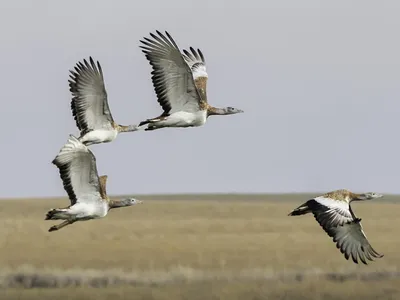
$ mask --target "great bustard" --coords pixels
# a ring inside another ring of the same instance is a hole
[[[83,62],[78,62],[75,67],[75,71],[70,70],[70,77],[69,84],[72,95],[71,108],[77,126],[80,131],[80,135],[79,140],[86,145],[111,142],[117,137],[118,133],[136,131],[138,126],[132,125],[125,126],[115,123],[109,108],[102,69],[100,64],[97,60],[97,67],[91,56],[90,58],[90,65],[85,58]]]
[[[308,201],[292,211],[289,216],[303,215],[308,213],[312,213],[317,221],[329,236],[332,237],[337,247],[344,255],[347,261],[351,255],[353,262],[358,263],[358,258],[365,264],[367,264],[366,259],[372,261],[376,258],[380,258],[384,256],[374,250],[368,241],[361,224],[361,219],[356,217],[350,205],[351,201],[359,201],[370,200],[383,197],[383,195],[377,193],[371,192],[359,194],[353,193],[345,189],[339,189],[314,198]]]
[[[157,31],[158,36],[150,32],[152,39],[146,37],[140,41],[143,45],[140,46],[146,57],[152,67],[152,81],[159,103],[164,111],[160,116],[142,121],[139,126],[148,124],[145,130],[152,130],[165,127],[191,127],[204,125],[208,117],[212,115],[229,115],[243,112],[243,110],[231,107],[221,108],[216,108],[208,104],[206,91],[208,75],[206,69],[205,59],[202,53],[199,49],[196,51],[190,46],[190,52],[184,49],[182,54],[179,48],[168,32],[164,32],[168,37]]]
[[[116,200],[112,200],[107,196],[106,187],[107,175],[99,177],[97,172],[96,159],[90,149],[71,134],[68,141],[61,149],[59,153],[55,158],[52,163],[58,167],[61,178],[63,182],[64,188],[68,195],[72,205],[65,208],[52,209],[48,211],[45,220],[66,220],[58,225],[53,226],[48,230],[51,232],[62,228],[77,221],[83,221],[105,217],[110,209],[121,207],[130,206],[141,203],[142,201],[131,198]]]

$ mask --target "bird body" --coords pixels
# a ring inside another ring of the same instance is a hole
[[[146,130],[153,130],[165,127],[195,127],[204,125],[210,115],[229,115],[243,112],[242,110],[230,107],[222,108],[216,108],[208,104],[206,91],[208,78],[205,61],[204,57],[200,49],[195,50],[190,46],[190,52],[186,50],[181,51],[169,33],[165,32],[166,36],[158,31],[157,35],[150,33],[152,39],[145,37],[140,41],[143,45],[140,46],[146,57],[152,67],[152,81],[159,103],[164,111],[159,117],[148,119],[139,123],[139,127],[147,125]]]
[[[351,257],[356,264],[360,260],[366,265],[368,260],[372,261],[376,258],[384,257],[374,250],[368,241],[366,236],[360,223],[361,219],[356,217],[351,207],[350,203],[354,201],[359,201],[370,200],[382,197],[383,195],[376,193],[371,193],[357,194],[345,189],[341,189],[327,193],[309,200],[292,211],[288,216],[297,216],[312,213],[316,220],[328,235],[332,238],[336,245],[344,255],[347,260]]]
[[[165,127],[195,127],[204,125],[206,123],[207,115],[206,111],[189,112],[183,111],[179,111],[166,116],[160,116],[160,117],[148,120],[149,126],[144,130],[152,130]],[[139,126],[143,126],[142,122]]]
[[[77,126],[80,131],[80,135],[79,140],[83,143],[88,146],[93,144],[106,143],[113,141],[119,133],[126,132],[137,131],[137,125],[130,125],[126,126],[115,123],[108,105],[108,100],[102,69],[100,63],[95,64],[91,56],[88,63],[85,58],[83,62],[78,62],[75,67],[75,71],[70,71],[71,74],[69,82],[70,90],[73,96],[71,103],[71,109]]]
[[[87,132],[87,133],[82,136],[79,137],[79,140],[84,144],[88,145],[103,143],[107,143],[112,141],[116,138],[118,134],[118,130],[115,128],[111,128],[113,129],[99,129]]]
[[[51,227],[48,231],[53,231],[58,230],[77,221],[85,221],[93,219],[97,219],[105,217],[110,209],[120,207],[130,206],[143,202],[132,198],[117,200],[112,200],[107,196],[106,187],[107,176],[105,175],[99,177],[97,172],[96,159],[91,150],[78,139],[71,134],[68,140],[52,163],[58,167],[61,178],[63,182],[64,188],[68,195],[71,202],[70,206],[64,208],[52,209],[48,211],[45,220],[66,220],[62,223]]]
[[[66,220],[66,219],[78,221],[82,221],[101,218],[105,217],[110,209],[108,203],[104,201],[97,201],[91,204],[88,204],[84,202],[79,202],[67,208],[62,209],[58,209],[51,213],[51,219],[54,220]]]

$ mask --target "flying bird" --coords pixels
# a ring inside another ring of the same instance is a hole
[[[120,132],[129,132],[138,130],[136,125],[130,125],[126,126],[115,123],[108,104],[108,99],[101,65],[97,60],[97,66],[91,56],[89,62],[85,58],[83,62],[78,62],[74,68],[74,71],[70,70],[70,77],[69,82],[70,92],[72,93],[71,110],[77,126],[80,131],[80,135],[79,140],[87,146],[94,144],[105,143],[113,141]]]
[[[204,125],[208,117],[214,115],[228,115],[242,113],[243,110],[231,107],[219,108],[214,107],[208,104],[206,91],[208,76],[204,56],[200,49],[196,50],[190,46],[190,52],[186,50],[181,51],[169,33],[165,32],[166,36],[160,32],[156,31],[157,35],[150,33],[152,39],[145,37],[140,42],[144,45],[139,45],[152,67],[152,80],[154,88],[158,101],[164,111],[160,116],[142,121],[139,126],[147,125],[146,130],[153,130],[165,127],[192,127]]]
[[[368,260],[372,261],[376,258],[380,258],[384,256],[374,250],[368,241],[361,224],[361,219],[356,217],[350,205],[351,201],[359,201],[370,200],[383,197],[383,195],[377,193],[371,192],[359,194],[353,193],[346,189],[342,189],[327,193],[321,196],[316,197],[308,201],[292,211],[288,216],[294,216],[303,215],[308,213],[312,213],[316,220],[328,235],[332,238],[338,248],[348,261],[350,255],[355,264],[360,260],[366,265]]]
[[[52,226],[49,230],[50,232],[58,230],[77,221],[82,221],[101,218],[105,217],[110,209],[129,206],[142,203],[142,201],[132,198],[115,200],[108,197],[106,189],[107,175],[99,177],[96,164],[96,159],[92,151],[74,136],[70,135],[69,139],[52,162],[52,163],[58,167],[65,191],[67,192],[71,205],[64,208],[51,209],[47,213],[45,220],[65,220],[61,224]]]

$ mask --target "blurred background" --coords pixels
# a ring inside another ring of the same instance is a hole
[[[400,1],[316,1],[223,0],[81,1],[20,0],[0,2],[0,77],[2,96],[2,127],[0,211],[0,296],[6,299],[227,299],[400,299],[398,193],[398,157],[400,143],[397,137],[400,89],[400,43],[398,38]],[[151,82],[151,67],[139,47],[139,40],[156,30],[169,31],[181,49],[200,48],[205,55],[209,77],[207,90],[209,102],[216,107],[232,106],[243,109],[246,113],[224,117],[210,117],[204,127],[184,129],[162,129],[151,132],[142,131],[121,135],[112,143],[92,146],[100,175],[108,174],[108,192],[111,196],[132,195],[144,201],[143,205],[113,211],[103,220],[76,223],[54,233],[46,232],[55,222],[44,221],[45,214],[51,207],[63,207],[69,204],[56,167],[50,163],[71,134],[79,135],[70,109],[69,72],[77,62],[91,56],[102,64],[109,103],[114,119],[121,124],[135,124],[161,113]],[[352,208],[361,219],[372,248],[385,256],[366,266],[347,261],[311,216],[287,217],[289,212],[313,196],[340,188],[361,192],[373,191],[385,194],[384,198],[368,203],[357,203]]]
[[[156,100],[150,77],[151,67],[139,48],[139,39],[156,30],[169,31],[182,50],[191,46],[202,49],[207,62],[209,102],[216,106],[234,106],[244,110],[245,114],[210,118],[204,127],[187,129],[168,129],[151,132],[137,132],[121,136],[111,144],[93,146],[100,174],[109,174],[109,192],[117,194],[322,192],[339,188],[346,188],[357,191],[372,190],[384,193],[400,193],[396,165],[400,144],[395,136],[399,111],[400,41],[396,38],[400,24],[398,16],[400,3],[396,1],[237,1],[211,0],[201,1],[163,0],[143,1],[44,1],[21,0],[0,2],[0,31],[2,42],[0,57],[3,105],[1,123],[3,141],[0,179],[3,183],[0,197],[64,196],[64,192],[56,168],[50,163],[71,133],[78,134],[70,108],[71,97],[68,85],[69,70],[79,61],[90,56],[99,61],[103,68],[110,107],[116,121],[122,124],[135,124],[149,117],[155,117],[162,111]]]

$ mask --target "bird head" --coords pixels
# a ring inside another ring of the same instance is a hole
[[[378,193],[372,192],[368,192],[366,193],[365,193],[357,195],[356,200],[370,200],[383,197],[383,195]]]
[[[125,199],[125,200],[127,204],[127,206],[130,206],[138,204],[142,204],[143,202],[143,201],[133,198],[129,198]]]
[[[226,107],[224,110],[226,115],[232,114],[243,113],[244,111],[240,109],[232,107]]]
[[[134,205],[143,203],[142,201],[134,198],[127,198],[123,199],[120,200],[115,203],[115,207],[123,207],[132,206]]]

